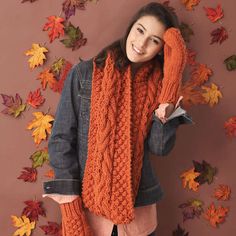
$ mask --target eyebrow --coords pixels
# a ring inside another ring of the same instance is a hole
[[[164,40],[158,36],[156,35],[152,35],[157,38],[163,42],[164,42]],[[137,24],[139,25],[146,31],[147,31],[145,27],[140,23]]]

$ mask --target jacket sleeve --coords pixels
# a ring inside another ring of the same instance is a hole
[[[59,103],[57,107],[55,118],[51,134],[48,145],[49,155],[49,159],[50,165],[54,171],[55,175],[55,179],[51,181],[44,182],[44,191],[46,194],[51,193],[66,194],[64,195],[79,194],[80,192],[81,184],[79,178],[79,170],[77,146],[77,138],[78,108],[79,110],[78,99],[79,82],[78,73],[78,64],[77,66],[72,67],[66,80],[64,86]]]
[[[153,154],[157,156],[165,156],[169,154],[175,145],[176,135],[177,128],[182,124],[191,124],[193,123],[192,119],[189,115],[185,114],[170,120],[164,124],[162,123],[158,117],[154,114],[153,113],[153,118],[151,128],[148,134],[147,139],[149,151]]]

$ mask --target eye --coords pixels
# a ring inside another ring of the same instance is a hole
[[[145,32],[140,28],[137,28],[137,31],[142,34]]]
[[[159,44],[159,41],[157,39],[151,38],[151,41],[156,44]]]

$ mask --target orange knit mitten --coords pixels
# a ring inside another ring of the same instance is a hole
[[[181,83],[182,75],[186,63],[187,57],[187,52],[185,43],[183,38],[179,29],[172,27],[167,29],[163,37],[165,43],[164,46],[164,76],[162,84],[162,88],[161,93],[158,99],[159,103],[171,103],[175,104],[178,99],[178,91]]]
[[[86,218],[82,205],[82,201],[81,197],[77,197],[76,199],[71,202],[67,203],[60,204],[60,206],[62,217],[62,232],[63,236],[92,236],[92,232],[86,220]]]

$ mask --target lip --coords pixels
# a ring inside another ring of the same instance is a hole
[[[137,54],[142,55],[144,54],[144,52],[140,50],[134,45],[132,43],[132,48]]]

